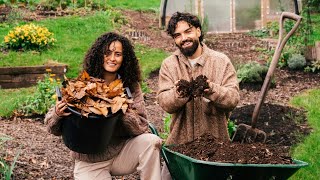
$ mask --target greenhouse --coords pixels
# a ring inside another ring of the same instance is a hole
[[[214,33],[235,32],[244,32],[255,29],[259,29],[266,26],[267,22],[279,19],[281,12],[285,11],[290,12],[301,11],[301,0],[161,0],[160,13],[161,25],[164,26],[168,21],[172,14],[177,11],[182,12],[188,12],[197,15],[201,18],[204,25],[208,32]],[[295,3],[297,3],[298,7],[295,7]]]

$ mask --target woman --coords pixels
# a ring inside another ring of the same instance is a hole
[[[88,51],[84,59],[83,66],[90,76],[103,79],[108,84],[118,78],[121,78],[125,87],[129,87],[133,97],[133,102],[116,126],[112,139],[104,153],[96,154],[80,154],[71,150],[71,155],[75,161],[74,175],[75,179],[84,180],[93,179],[97,180],[104,179],[112,179],[111,176],[124,175],[139,171],[142,180],[155,180],[160,179],[160,155],[161,139],[155,135],[147,133],[148,127],[148,123],[146,119],[145,106],[141,89],[139,83],[141,80],[141,74],[138,62],[134,52],[133,47],[128,39],[115,33],[106,33],[99,37]],[[48,131],[57,136],[61,135],[61,123],[70,113],[65,111],[67,107],[66,101],[57,101],[55,106],[46,115],[45,121],[48,125]]]

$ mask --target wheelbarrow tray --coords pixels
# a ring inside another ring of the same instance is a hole
[[[302,167],[307,166],[308,163],[298,160],[293,160],[294,164],[249,164],[229,163],[211,162],[199,160],[190,157],[174,151],[170,150],[167,146],[163,146],[162,148],[166,157],[168,161],[168,167],[172,176],[176,180],[192,180],[215,179],[253,179],[258,180],[281,179],[287,179],[291,176]]]

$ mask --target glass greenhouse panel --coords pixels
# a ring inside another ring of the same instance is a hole
[[[256,29],[261,27],[261,0],[236,0],[235,3],[235,22],[236,30],[245,30]]]
[[[285,11],[288,12],[294,12],[294,1],[292,0],[269,0],[269,14],[272,15],[278,15]]]
[[[166,16],[170,16],[174,13],[178,11],[181,12],[188,12],[194,14],[195,12],[195,7],[194,0],[168,0],[167,3],[166,12]],[[162,0],[161,3],[161,7],[163,7],[164,0]],[[162,9],[161,12],[162,14]]]
[[[213,32],[230,32],[231,30],[231,14],[230,1],[228,0],[205,0],[207,1],[203,1],[204,15],[205,17],[208,21],[208,31]]]

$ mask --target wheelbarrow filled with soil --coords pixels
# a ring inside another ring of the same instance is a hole
[[[163,146],[161,150],[161,154],[166,164],[173,179],[180,180],[192,180],[215,179],[253,179],[258,180],[281,179],[287,179],[291,176],[297,171],[301,168],[307,166],[308,163],[298,160],[294,160],[289,164],[254,164],[232,163],[217,162],[211,161],[199,160],[172,150],[174,145],[168,146]],[[158,132],[152,124],[149,124],[152,133],[158,135]]]

